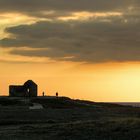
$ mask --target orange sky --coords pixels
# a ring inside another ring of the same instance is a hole
[[[140,63],[106,63],[90,65],[91,64],[67,63],[54,62],[49,64],[30,64],[26,63],[21,64],[1,63],[1,67],[0,71],[1,75],[0,85],[1,85],[0,93],[6,95],[8,94],[8,84],[23,84],[27,79],[32,79],[38,84],[39,88],[39,96],[44,90],[47,95],[54,95],[57,90],[61,96],[68,96],[75,99],[76,98],[93,100],[94,101],[140,101],[140,85],[139,87],[140,80]]]
[[[90,0],[85,1],[81,0],[80,6],[78,1],[73,0],[69,1],[62,0],[40,1],[29,0],[29,1],[22,0],[18,2],[15,0],[0,0],[0,80],[0,95],[9,95],[8,86],[11,84],[24,84],[25,81],[30,79],[36,82],[39,88],[39,96],[44,91],[46,95],[55,95],[56,91],[61,96],[67,96],[76,99],[86,99],[94,101],[113,102],[136,102],[140,101],[140,48],[139,35],[140,31],[139,26],[140,21],[139,14],[139,2],[135,0],[119,1],[114,1],[110,0],[106,1]]]

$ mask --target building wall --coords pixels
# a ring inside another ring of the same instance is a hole
[[[9,86],[9,96],[17,97],[21,97],[25,96],[25,90],[23,86]]]
[[[37,93],[38,89],[37,84],[35,84],[32,80],[28,80],[24,85],[10,85],[9,88],[9,96],[16,97],[37,97]]]

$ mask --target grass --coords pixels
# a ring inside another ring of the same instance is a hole
[[[31,98],[29,102],[24,101],[20,98],[0,98],[0,104],[3,106],[0,106],[0,140],[26,140],[30,139],[35,140],[41,140],[45,139],[50,140],[110,140],[140,140],[140,108],[130,107],[126,107],[114,104],[98,103],[87,101],[76,100],[72,100],[68,98],[38,98]],[[28,108],[31,103],[39,103],[46,107],[42,110],[29,110]]]

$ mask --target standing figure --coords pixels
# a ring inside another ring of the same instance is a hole
[[[56,97],[58,97],[58,92],[56,92]]]
[[[43,98],[45,95],[44,91],[42,94]]]

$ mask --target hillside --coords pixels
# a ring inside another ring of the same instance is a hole
[[[0,139],[3,140],[29,140],[27,139],[40,140],[44,139],[51,140],[88,140],[92,139],[97,140],[125,140],[123,139],[132,140],[140,140],[140,108],[119,105],[115,104],[99,103],[89,101],[77,100],[73,100],[67,97],[40,97],[27,99],[23,98],[1,97],[0,100]],[[35,105],[40,105],[43,107],[40,109],[30,109]]]

